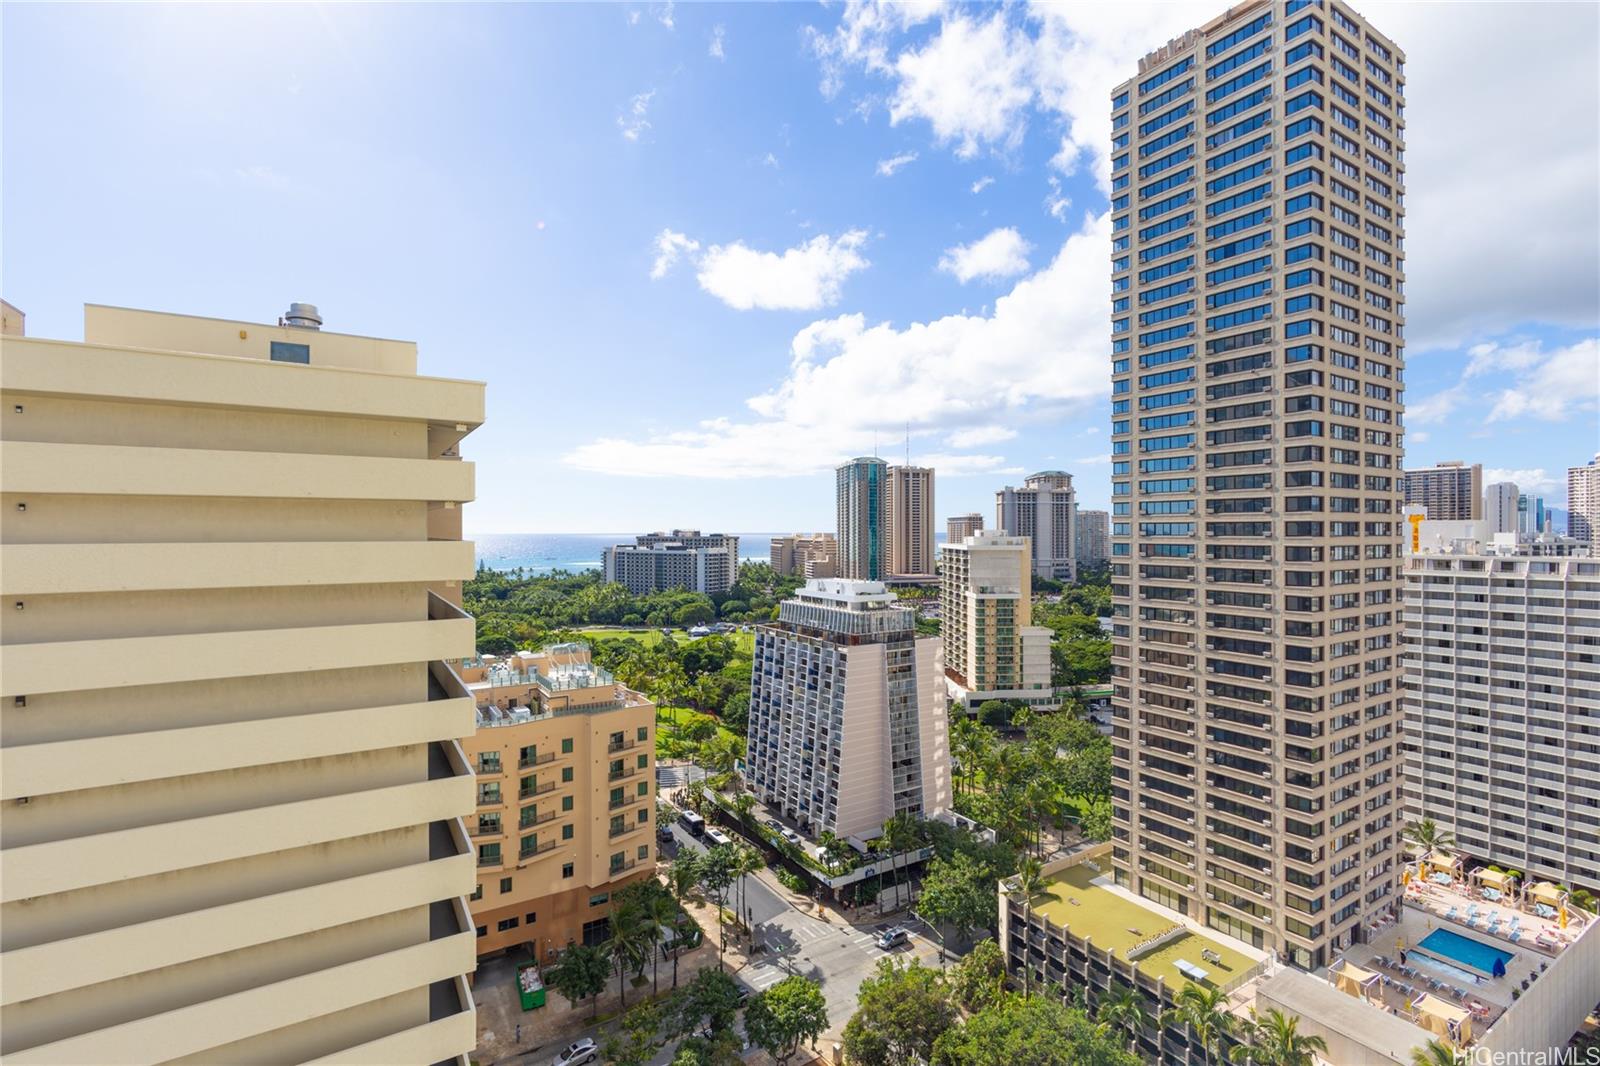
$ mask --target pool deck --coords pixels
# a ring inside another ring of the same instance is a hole
[[[1209,983],[1225,987],[1252,969],[1266,957],[1265,953],[1249,954],[1215,936],[1207,935],[1197,923],[1172,910],[1135,897],[1086,864],[1075,864],[1051,876],[1045,890],[1030,902],[1033,910],[1057,925],[1066,925],[1075,936],[1089,938],[1095,947],[1112,950],[1118,958],[1127,960],[1129,949],[1172,930],[1175,937],[1133,959],[1138,970],[1153,979],[1163,979],[1170,988],[1178,990],[1190,981],[1176,967],[1180,959],[1207,971]]]

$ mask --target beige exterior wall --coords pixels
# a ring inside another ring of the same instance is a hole
[[[770,560],[775,572],[783,576],[798,575],[808,578],[827,578],[837,576],[838,564],[838,544],[833,534],[824,533],[798,534],[776,538],[771,541]]]
[[[1342,0],[1311,6],[1259,0],[1237,5],[1150,53],[1112,93],[1112,196],[1114,848],[1117,879],[1145,895],[1169,894],[1207,925],[1315,969],[1367,931],[1398,895],[1401,485],[1404,348],[1405,55]]]
[[[474,622],[453,605],[472,570],[471,545],[431,539],[441,529],[459,531],[459,506],[473,498],[472,467],[457,460],[456,443],[483,420],[483,385],[417,377],[415,345],[304,330],[90,306],[83,344],[7,336],[0,365],[0,587],[9,606],[0,627],[0,1051],[16,1063],[438,1060],[466,1054],[475,1043],[473,1006],[461,978],[475,965],[465,895],[473,889],[471,846],[461,819],[473,808],[472,773],[455,739],[471,731],[473,700],[445,661],[471,652]],[[310,346],[309,366],[272,362],[272,339]]]
[[[1429,521],[1473,521],[1483,518],[1484,492],[1481,464],[1466,464],[1460,461],[1447,461],[1426,469],[1404,471],[1404,505],[1424,508]]]
[[[985,699],[1021,700],[1040,705],[1054,705],[1049,647],[1050,630],[1031,625],[1032,550],[1029,538],[992,532],[975,534],[959,544],[948,544],[943,547],[941,571],[941,608],[944,669],[958,696],[972,710]]]
[[[984,531],[984,520],[982,515],[978,513],[969,513],[964,515],[954,516],[947,519],[947,544],[959,544],[968,537]]]
[[[471,900],[479,956],[529,944],[541,962],[583,937],[585,923],[605,918],[611,910],[600,897],[655,872],[655,707],[644,697],[615,683],[555,691],[535,680],[505,678],[491,685],[482,662],[461,668],[481,708],[475,733],[462,744],[477,774],[477,811],[467,824],[477,853],[477,887]],[[543,675],[550,659],[522,652],[520,662]]]
[[[885,498],[887,541],[887,573],[894,577],[925,576],[935,573],[935,480],[933,468],[892,466],[888,470],[888,486]]]

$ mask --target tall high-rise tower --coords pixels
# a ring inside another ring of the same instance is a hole
[[[1239,6],[1153,51],[1112,95],[1113,528],[1115,877],[1136,891],[1308,968],[1324,965],[1394,901],[1398,886],[1399,581],[1403,335],[1404,54],[1338,0],[1261,0]]]
[[[996,492],[996,529],[1012,535],[1031,538],[1033,556],[1032,571],[1035,576],[1069,582],[1076,579],[1076,497],[1070,474],[1062,471],[1045,471],[1028,476],[1021,489],[1008,486]]]
[[[885,564],[887,574],[894,576],[931,576],[936,570],[935,544],[934,471],[931,467],[891,466],[887,471],[888,478],[885,505],[887,542]]]
[[[1500,482],[1488,485],[1484,491],[1483,519],[1488,523],[1490,532],[1502,532],[1513,533],[1517,532],[1519,490],[1517,484],[1510,482]]]
[[[1424,507],[1429,520],[1474,521],[1483,518],[1482,464],[1468,464],[1459,460],[1448,460],[1429,468],[1403,471],[1403,501],[1405,505]]]
[[[1567,534],[1578,539],[1593,542],[1600,531],[1600,452],[1587,465],[1568,468],[1568,507]]]
[[[843,578],[863,580],[881,580],[886,574],[886,521],[888,464],[877,457],[860,457],[839,466],[836,471],[838,561],[838,575]]]

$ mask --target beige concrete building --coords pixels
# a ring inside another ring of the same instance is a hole
[[[1431,468],[1404,471],[1404,505],[1422,507],[1431,521],[1472,521],[1482,518],[1484,495],[1481,464],[1467,464],[1460,460],[1442,461]]]
[[[959,544],[970,536],[984,531],[984,519],[980,513],[973,512],[961,515],[953,516],[947,519],[947,544]]]
[[[1567,534],[1576,539],[1593,543],[1600,538],[1600,452],[1587,465],[1568,468],[1568,505]]]
[[[1600,717],[1600,559],[1533,554],[1539,549],[1511,534],[1487,535],[1486,523],[1422,522],[1416,552],[1408,550],[1404,570],[1405,729],[1403,802],[1408,820],[1431,818],[1453,833],[1460,849],[1525,872],[1530,878],[1600,889],[1600,744],[1593,725]]]
[[[996,493],[996,529],[1014,536],[1028,537],[1033,547],[1033,574],[1041,578],[1070,582],[1076,579],[1075,529],[1077,508],[1071,475],[1061,471],[1045,471],[1027,477],[1022,488],[1007,486]]]
[[[815,579],[781,604],[778,621],[757,627],[745,774],[752,792],[816,835],[827,829],[841,836],[875,837],[889,818],[902,813],[925,817],[950,808],[951,779],[944,683],[938,666],[939,638],[916,636],[913,611],[895,605],[895,597],[882,582]]]
[[[1501,482],[1487,486],[1484,493],[1483,519],[1489,524],[1490,533],[1516,533],[1518,528],[1518,501],[1520,497],[1518,486],[1511,482]]]
[[[1237,5],[1143,57],[1133,78],[1112,90],[1112,537],[1115,878],[1136,892],[1309,970],[1328,964],[1398,893],[1399,596],[1404,298],[1405,55],[1342,0],[1316,5],[1260,0]]]
[[[957,544],[947,544],[942,548],[940,617],[944,669],[951,696],[973,710],[985,700],[1014,700],[1051,708],[1057,704],[1051,678],[1051,629],[1031,625],[1031,547],[1028,538],[990,532],[976,534]]]
[[[623,584],[633,595],[644,595],[654,591],[681,589],[710,595],[726,593],[737,580],[739,546],[737,537],[723,534],[702,534],[699,530],[681,529],[636,536],[635,543],[612,546],[602,549],[602,573],[605,581]]]
[[[797,533],[789,536],[775,538],[771,541],[770,560],[775,573],[785,576],[798,575],[808,579],[836,577],[838,567],[838,544],[834,535],[827,533]]]
[[[473,467],[459,460],[459,441],[484,419],[484,385],[419,376],[414,343],[318,331],[314,308],[294,307],[295,327],[88,306],[82,343],[6,335],[0,365],[1,590],[7,603],[0,644],[0,1053],[8,1063],[462,1062],[475,1045],[475,1011],[464,979],[475,967],[474,937],[465,897],[473,890],[473,850],[461,819],[474,809],[474,775],[456,739],[473,731],[473,697],[447,662],[472,653],[475,623],[459,609],[459,582],[473,573],[472,545],[461,542],[461,504],[474,498]]]
[[[1102,510],[1083,509],[1077,511],[1076,534],[1074,548],[1079,566],[1100,566],[1106,564],[1110,554],[1110,513]]]
[[[887,490],[885,494],[888,575],[895,578],[932,577],[936,568],[935,541],[935,474],[933,468],[906,466],[890,466],[888,470]]]
[[[477,774],[477,813],[469,828],[477,854],[477,887],[470,901],[480,957],[525,944],[545,962],[573,943],[597,944],[609,937],[610,894],[625,885],[654,875],[654,705],[593,664],[586,644],[563,644],[505,657],[483,656],[462,664],[461,673],[477,704],[477,731],[462,744]]]

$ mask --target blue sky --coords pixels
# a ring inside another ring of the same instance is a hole
[[[1040,467],[1072,471],[1085,506],[1106,505],[1107,253],[1102,185],[1108,92],[1149,48],[1217,13],[1221,4],[969,7],[926,5],[4,6],[3,288],[36,335],[79,338],[85,301],[270,321],[293,299],[319,303],[330,329],[417,339],[424,372],[489,382],[489,423],[466,442],[480,474],[468,532],[625,531],[682,524],[736,530],[832,527],[831,464],[854,453],[904,454],[939,469],[938,512],[991,511],[994,489]],[[1600,207],[1599,6],[1550,4],[1360,5],[1408,51],[1408,465],[1463,457],[1562,500],[1565,469],[1600,449]]]

